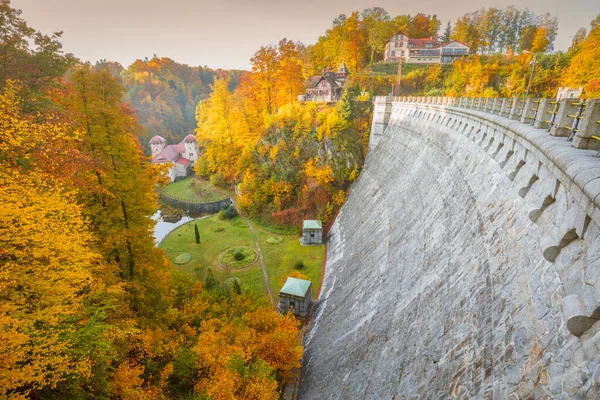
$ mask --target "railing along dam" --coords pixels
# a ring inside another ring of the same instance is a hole
[[[305,341],[306,349],[298,398],[317,399],[573,398],[599,398],[600,380],[600,160],[592,148],[600,143],[592,137],[600,135],[600,102],[569,100],[557,103],[550,100],[417,98],[376,98],[370,153],[363,171],[329,234],[327,268],[321,293]]]

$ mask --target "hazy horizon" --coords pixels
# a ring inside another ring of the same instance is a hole
[[[383,0],[375,4],[360,0],[306,1],[295,4],[270,0],[243,2],[228,0],[216,3],[203,0],[172,0],[168,2],[153,0],[106,0],[102,3],[83,0],[11,0],[12,7],[23,10],[22,16],[30,26],[47,34],[58,31],[64,31],[62,42],[66,51],[85,61],[95,62],[101,59],[120,62],[125,68],[137,59],[151,58],[155,54],[160,57],[169,57],[180,63],[227,69],[249,69],[251,56],[263,45],[274,44],[284,38],[312,45],[329,28],[335,17],[375,6],[382,6],[393,16],[400,14],[437,14],[443,29],[449,19],[453,25],[458,17],[483,7],[506,7],[514,1],[468,0],[444,4],[433,0],[424,0],[417,3]],[[549,12],[558,18],[559,28],[555,46],[555,50],[567,50],[576,30],[584,26],[589,32],[589,24],[600,12],[600,5],[594,0],[557,1],[524,0],[515,5],[520,8],[528,7],[537,14]]]

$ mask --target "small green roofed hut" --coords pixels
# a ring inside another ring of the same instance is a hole
[[[312,302],[312,281],[288,277],[284,285],[279,293],[279,301],[278,308],[281,313],[286,313],[291,309],[296,316],[300,318],[305,318],[308,316]]]
[[[323,230],[322,226],[322,222],[318,220],[304,220],[303,225],[303,244],[322,244],[322,234]]]

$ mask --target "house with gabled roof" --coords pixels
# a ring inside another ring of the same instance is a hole
[[[411,38],[402,32],[398,30],[386,43],[384,54],[384,62],[403,62],[417,64],[429,64],[452,63],[456,58],[468,56],[469,52],[469,47],[464,43],[457,41],[452,41],[445,43],[439,42],[433,38]]]
[[[173,145],[167,145],[165,140],[161,135],[156,135],[150,139],[150,145],[152,156],[151,162],[155,164],[170,164],[168,172],[168,176],[172,182],[181,178],[184,178],[192,174],[194,165],[198,158],[199,154],[198,144],[194,135],[188,134],[180,143]]]
[[[307,82],[306,94],[298,97],[299,101],[329,102],[336,102],[340,100],[347,81],[347,78],[350,73],[344,61],[337,72],[331,72],[326,69],[324,70],[322,75],[310,77]]]

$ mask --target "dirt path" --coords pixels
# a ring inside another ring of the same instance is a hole
[[[258,255],[258,259],[261,269],[263,277],[264,284],[267,292],[269,296],[271,302],[274,307],[276,306],[275,300],[272,293],[268,279],[268,275],[267,275],[265,266],[262,254],[256,234],[253,226],[249,220],[243,215],[239,214],[239,215],[248,225],[251,231]]]

